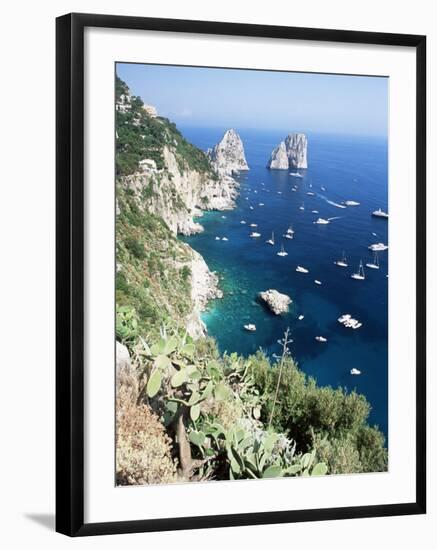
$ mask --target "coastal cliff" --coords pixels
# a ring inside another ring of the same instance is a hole
[[[193,219],[205,210],[225,210],[233,208],[238,194],[238,184],[226,170],[217,170],[204,152],[188,143],[172,122],[160,116],[153,106],[144,104],[141,99],[131,94],[126,84],[117,78],[116,121],[117,148],[116,153],[117,276],[116,281],[116,297],[118,306],[135,306],[142,328],[155,333],[168,322],[184,327],[191,336],[198,337],[206,334],[206,327],[199,317],[210,299],[221,297],[217,275],[210,271],[203,258],[186,244],[177,239],[177,234],[188,235],[202,231],[203,227]],[[233,157],[240,158],[240,148]],[[228,147],[233,143],[230,138]]]
[[[239,172],[249,170],[249,167],[246,160],[243,143],[238,133],[234,129],[230,129],[225,132],[223,137],[219,143],[215,145],[212,149],[208,149],[207,153],[212,165],[218,174],[230,176]]]
[[[305,169],[308,167],[307,158],[308,141],[306,135],[302,133],[294,133],[289,135],[271,152],[271,157],[267,165],[268,169],[273,169],[286,170],[291,168],[298,169]]]

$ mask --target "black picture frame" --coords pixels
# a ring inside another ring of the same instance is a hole
[[[56,531],[71,536],[77,536],[283,523],[290,522],[422,514],[426,512],[426,304],[426,191],[426,36],[243,24],[72,13],[56,19],[56,178],[57,182],[56,291],[56,461]],[[416,82],[416,193],[417,203],[416,328],[416,500],[406,503],[335,508],[156,519],[100,523],[84,523],[84,176],[84,31],[85,27],[97,27],[222,35],[400,46],[415,49],[417,65]]]

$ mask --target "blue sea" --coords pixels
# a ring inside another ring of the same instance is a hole
[[[388,425],[388,251],[379,253],[380,270],[365,269],[365,281],[354,280],[349,276],[358,269],[359,261],[372,262],[373,254],[367,247],[376,242],[388,243],[388,221],[370,216],[378,207],[388,212],[388,185],[387,142],[384,138],[308,134],[308,170],[299,170],[303,177],[297,178],[284,171],[268,170],[266,164],[272,150],[285,137],[286,132],[237,129],[243,141],[250,171],[241,173],[238,179],[241,186],[236,208],[231,211],[206,213],[200,220],[206,231],[184,239],[204,257],[209,267],[220,275],[224,297],[209,303],[208,310],[202,315],[209,334],[215,338],[220,350],[248,355],[261,348],[271,356],[281,352],[279,341],[289,326],[292,340],[291,353],[302,370],[316,379],[319,384],[356,390],[366,396],[372,407],[370,422],[379,426],[387,436]],[[257,293],[270,288],[288,294],[293,300],[289,314],[275,317],[257,301]],[[204,129],[183,127],[182,131],[188,140],[204,150],[218,142],[224,133],[223,129]],[[347,312],[364,324],[359,330],[348,329],[337,323],[337,317]],[[333,263],[341,257],[344,250],[350,267],[342,269]],[[358,201],[360,206],[344,208],[337,207],[345,200]],[[295,232],[293,240],[282,238],[290,224]],[[327,226],[312,223],[319,217],[332,220]],[[256,332],[248,332],[242,326],[248,323],[256,324]],[[296,272],[297,264],[309,269],[308,275]],[[288,253],[286,257],[277,256],[282,244]],[[349,374],[352,367],[361,370],[360,377]],[[276,245],[265,244],[273,231]],[[252,230],[262,234],[257,240],[248,236]],[[314,339],[320,334],[329,341],[323,344]],[[320,286],[314,283],[315,279],[322,281]],[[229,241],[216,240],[225,236]],[[253,222],[258,228],[248,227]]]

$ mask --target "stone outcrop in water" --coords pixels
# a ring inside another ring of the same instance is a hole
[[[306,135],[302,133],[294,133],[288,135],[285,140],[280,143],[271,153],[271,157],[267,165],[268,168],[273,169],[286,170],[291,168],[296,169],[305,169],[308,167],[307,160],[307,153],[308,141]]]
[[[208,149],[207,154],[215,170],[221,175],[230,175],[249,169],[245,156],[243,143],[238,133],[235,130],[231,129],[226,131],[221,141],[211,149]]]
[[[259,298],[266,304],[275,315],[279,315],[288,312],[289,308],[288,306],[292,303],[291,299],[288,295],[280,293],[274,289],[270,289],[265,291],[258,294]]]

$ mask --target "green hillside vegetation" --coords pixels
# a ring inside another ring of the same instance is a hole
[[[144,104],[141,98],[137,96],[131,96],[131,108],[125,111],[116,110],[116,129],[117,133],[116,148],[116,176],[130,175],[137,170],[139,161],[146,158],[154,160],[159,170],[164,168],[163,150],[164,146],[170,146],[175,152],[179,166],[182,171],[186,168],[207,173],[210,178],[217,178],[205,153],[187,141],[178,130],[175,124],[163,117],[152,118],[143,109]],[[116,99],[118,100],[122,94],[129,95],[129,90],[126,84],[117,77],[116,82]]]
[[[189,249],[175,237],[165,224],[162,219],[139,208],[136,200],[120,182],[117,186],[117,198],[120,212],[117,217],[116,232],[116,248],[118,271],[116,275],[116,300],[118,307],[126,306],[135,309],[141,331],[144,336],[157,336],[161,325],[169,323],[183,330],[186,316],[191,311],[191,274],[189,265],[190,259]]]
[[[117,484],[168,483],[178,480],[189,481],[281,477],[384,471],[388,468],[383,433],[367,424],[370,407],[364,396],[338,388],[320,387],[299,369],[288,350],[288,334],[284,336],[283,354],[279,360],[271,360],[261,351],[247,358],[236,355],[220,355],[214,340],[206,337],[194,340],[186,334],[185,320],[191,309],[190,249],[173,235],[162,219],[141,208],[138,197],[123,184],[124,177],[134,173],[143,158],[152,158],[162,167],[162,148],[173,140],[173,147],[178,147],[179,164],[210,174],[211,168],[205,155],[186,141],[173,124],[162,118],[153,119],[146,114],[139,98],[133,98],[131,111],[117,113],[117,199],[119,210],[116,227],[116,298],[117,304],[116,327],[117,339],[128,347],[134,372],[127,378],[119,377],[117,389]],[[117,94],[127,93],[127,86],[117,79]]]

